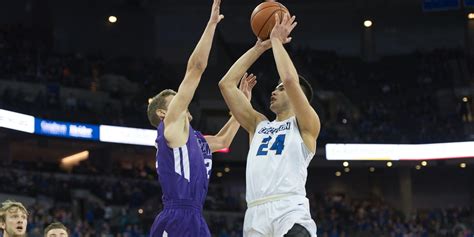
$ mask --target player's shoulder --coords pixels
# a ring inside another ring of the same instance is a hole
[[[204,135],[198,130],[192,130],[194,134],[195,137],[199,140],[204,140],[202,141],[207,142],[206,137],[208,137]]]

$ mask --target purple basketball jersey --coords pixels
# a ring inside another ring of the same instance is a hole
[[[186,144],[177,148],[170,148],[167,144],[164,135],[164,122],[158,126],[156,143],[157,147],[156,160],[157,171],[163,194],[163,198],[164,209],[155,220],[151,230],[150,236],[210,236],[209,231],[202,215],[202,209],[207,193],[210,174],[212,166],[212,156],[211,151],[204,137],[200,132],[195,130],[190,126],[188,140]]]
[[[157,170],[163,194],[163,201],[174,200],[192,200],[203,205],[207,194],[209,180],[212,164],[212,155],[209,147],[204,137],[199,131],[196,131],[189,125],[189,134],[187,143],[179,148],[169,148],[164,137],[164,125],[162,122],[158,128],[158,135],[156,140],[157,146],[156,162],[157,166]]]

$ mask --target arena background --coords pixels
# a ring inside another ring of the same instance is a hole
[[[469,0],[300,0],[282,2],[297,16],[298,24],[288,49],[298,69],[312,84],[315,90],[313,105],[321,118],[322,126],[317,152],[308,169],[307,191],[313,217],[318,225],[318,236],[472,236],[474,228],[474,172],[473,151],[463,158],[401,161],[351,160],[327,160],[325,145],[329,143],[418,144],[474,141],[474,19],[474,3]],[[161,191],[157,181],[153,147],[32,134],[10,129],[4,114],[9,111],[30,115],[43,120],[152,129],[145,116],[148,99],[164,88],[176,89],[183,77],[186,62],[208,19],[211,1],[197,0],[99,0],[17,0],[0,2],[0,201],[14,199],[27,204],[29,212],[28,236],[42,236],[43,227],[56,219],[70,227],[72,236],[146,236],[155,216],[161,209]],[[192,125],[206,134],[216,133],[228,118],[228,110],[216,85],[234,61],[256,42],[249,25],[250,14],[260,0],[223,0],[221,11],[226,17],[218,26],[209,64],[190,108],[194,118]],[[241,236],[245,201],[245,163],[248,147],[248,134],[240,130],[228,153],[215,153],[209,192],[204,212],[213,236]],[[252,103],[256,109],[271,117],[268,107],[271,90],[276,86],[277,76],[271,53],[267,53],[249,70],[259,76]],[[88,159],[75,164],[60,163],[64,158],[84,151],[88,152]],[[373,21],[371,27],[364,27],[365,20]],[[109,21],[110,15],[118,19],[114,24]],[[466,151],[472,151],[472,143],[467,143]]]

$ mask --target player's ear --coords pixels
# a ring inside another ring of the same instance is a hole
[[[159,120],[163,120],[165,118],[166,114],[166,110],[161,109],[157,109],[156,112],[157,116],[161,119]]]
[[[5,224],[2,220],[0,223],[0,230],[5,230]]]

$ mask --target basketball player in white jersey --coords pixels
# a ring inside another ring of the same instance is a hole
[[[317,114],[310,104],[312,93],[311,87],[307,81],[299,77],[294,65],[283,45],[291,41],[290,33],[296,25],[295,18],[285,15],[281,21],[276,13],[277,23],[270,34],[270,39],[263,42],[259,39],[256,44],[237,60],[220,82],[219,86],[224,98],[232,113],[240,124],[246,129],[252,139],[247,159],[246,178],[246,197],[248,208],[245,215],[244,226],[244,237],[275,237],[286,236],[297,237],[316,236],[316,224],[311,218],[309,208],[309,202],[306,196],[305,186],[307,175],[307,167],[316,151],[316,142],[320,129],[320,121]],[[276,115],[276,120],[270,121],[262,114],[256,111],[237,87],[239,80],[253,63],[266,51],[272,49],[281,83],[277,85],[271,96],[270,108]]]

